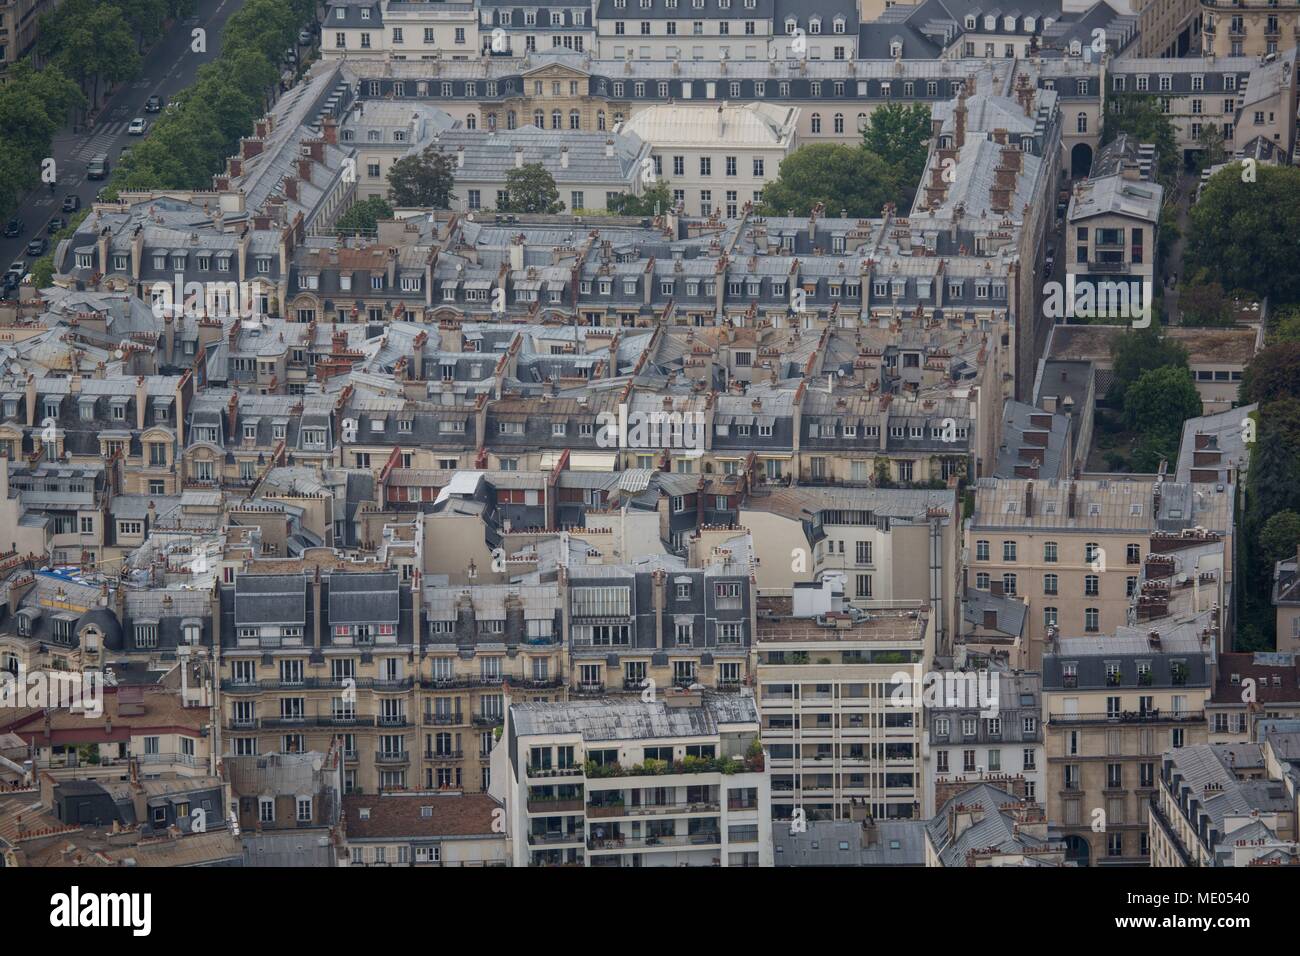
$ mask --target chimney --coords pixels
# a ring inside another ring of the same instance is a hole
[[[1033,515],[1033,506],[1034,502],[1033,491],[1033,482],[1029,481],[1026,486],[1025,491],[1025,504],[1024,513],[1026,518],[1031,518]]]
[[[611,139],[607,139],[605,145],[605,158],[614,158],[614,141]]]
[[[997,611],[992,609],[986,609],[983,613],[983,620],[982,625],[985,630],[997,630]]]
[[[569,150],[568,146],[564,146],[561,148],[560,163],[562,169],[569,169]]]
[[[286,177],[283,182],[283,191],[285,199],[298,200],[298,182],[296,178],[292,177]]]
[[[1076,515],[1076,504],[1077,498],[1076,487],[1072,482],[1068,488],[1067,503],[1067,517],[1073,519]]]
[[[338,142],[337,130],[338,126],[337,121],[333,116],[328,116],[324,121],[322,129],[322,136],[326,144],[334,145]]]
[[[961,149],[964,145],[966,124],[966,117],[965,94],[964,89],[958,98],[958,105],[954,111],[954,123],[955,127],[954,136],[954,143],[957,149]]]
[[[520,145],[515,147],[514,160],[515,169],[523,168],[524,163],[523,147]]]

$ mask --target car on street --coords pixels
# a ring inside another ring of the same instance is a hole
[[[145,107],[145,111],[149,113],[157,113],[162,110],[164,103],[164,98],[156,94],[150,96],[146,102]]]
[[[144,135],[147,128],[147,121],[141,117],[134,118],[128,127],[127,131],[129,135]]]
[[[43,236],[39,236],[30,240],[26,247],[26,253],[28,256],[37,257],[43,256],[48,249],[49,243],[47,238]]]
[[[14,284],[20,283],[22,278],[26,273],[26,264],[24,259],[17,259],[12,262],[6,274],[6,278],[13,276],[15,281]]]
[[[4,237],[9,238],[20,236],[24,229],[24,222],[19,218],[16,217],[9,220],[6,225],[4,231]]]
[[[48,235],[53,236],[63,229],[66,225],[66,220],[60,216],[56,216],[51,218],[47,224],[46,230]]]
[[[16,290],[21,280],[11,274],[6,274],[0,281],[0,296],[8,296]]]
[[[301,29],[298,35],[298,43],[303,46],[309,46],[312,41],[312,35],[310,31],[306,29]]]
[[[79,197],[75,194],[66,194],[63,200],[62,207],[62,211],[67,212],[76,212],[80,207],[81,202]]]
[[[88,164],[87,169],[87,178],[93,180],[106,178],[110,170],[110,166],[107,154],[100,153],[93,157]]]

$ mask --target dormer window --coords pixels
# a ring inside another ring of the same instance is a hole
[[[46,399],[44,403],[44,409],[45,417],[50,418],[58,418],[60,409],[60,403],[58,399]]]

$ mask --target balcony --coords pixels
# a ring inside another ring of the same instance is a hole
[[[570,778],[583,775],[583,769],[579,767],[568,767],[558,768],[529,766],[526,770],[526,776],[530,778]]]
[[[527,810],[529,814],[540,815],[555,815],[567,813],[582,813],[584,808],[584,802],[581,797],[567,798],[542,798],[530,797],[527,802]]]
[[[511,688],[526,690],[545,690],[558,689],[563,686],[563,681],[557,678],[555,679],[512,679],[507,682]]]
[[[297,680],[269,679],[246,681],[226,678],[220,682],[222,691],[232,693],[252,693],[260,691],[289,690],[342,690],[346,688],[357,689],[403,690],[412,688],[413,681],[410,677],[399,681],[387,681],[370,678],[305,678]]]
[[[1121,261],[1117,262],[1095,260],[1087,262],[1089,273],[1112,274],[1123,274],[1128,272],[1129,267],[1128,263]]]
[[[424,726],[456,726],[464,723],[463,715],[460,711],[450,714],[425,713],[422,718],[422,722]]]
[[[584,838],[582,833],[575,830],[571,832],[551,833],[528,833],[528,844],[536,846],[542,846],[572,844],[580,845],[584,843]]]
[[[706,813],[719,813],[721,804],[717,801],[710,802],[678,802],[648,805],[628,806],[622,803],[603,805],[588,805],[586,815],[591,818],[636,817],[677,814]]]
[[[405,714],[401,715],[382,715],[377,718],[377,725],[381,727],[392,728],[399,728],[412,726]]]
[[[642,838],[622,837],[594,838],[587,841],[586,845],[589,850],[602,851],[617,851],[629,849],[665,849],[677,847],[695,847],[719,845],[721,841],[720,831],[707,831],[699,833],[684,835],[652,835]]]
[[[384,765],[405,764],[410,762],[410,756],[409,751],[381,751],[375,753],[375,763]]]
[[[473,725],[481,727],[488,727],[497,726],[503,724],[503,716],[499,714],[486,714],[480,713],[473,716]]]
[[[595,683],[585,682],[573,686],[570,689],[571,694],[582,696],[597,696],[606,693],[604,683]]]
[[[444,761],[459,760],[463,758],[464,754],[464,750],[450,750],[432,751],[426,750],[423,759],[437,761]]]
[[[1205,721],[1205,713],[1201,711],[1179,711],[1154,709],[1150,711],[1123,711],[1116,713],[1099,713],[1049,714],[1049,723],[1074,724],[1140,724],[1163,723],[1199,723]]]
[[[276,718],[262,718],[256,722],[263,729],[315,727],[325,728],[342,727],[366,727],[375,725],[375,717],[366,715],[302,715],[300,716],[283,716]]]

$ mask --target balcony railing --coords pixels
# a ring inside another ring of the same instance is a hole
[[[527,807],[529,814],[547,815],[569,813],[582,813],[584,808],[584,803],[582,797],[547,799],[546,798],[528,798]]]
[[[473,715],[473,724],[476,726],[496,726],[503,724],[503,716],[499,714],[490,714],[478,713]]]
[[[1117,262],[1094,260],[1087,263],[1089,272],[1098,273],[1118,274],[1127,272],[1129,269],[1129,264],[1123,261]]]
[[[381,764],[392,764],[409,763],[410,758],[409,751],[378,751],[375,756],[376,763]]]
[[[584,835],[576,830],[572,832],[560,833],[529,833],[528,842],[532,845],[546,845],[575,843],[579,844],[584,842]]]
[[[422,721],[425,726],[454,726],[464,723],[463,713],[459,711],[451,714],[425,713],[422,718]]]
[[[409,690],[413,685],[413,678],[407,678],[393,681],[371,678],[313,678],[296,680],[268,679],[249,681],[227,678],[221,680],[221,688],[224,692],[241,693],[255,692],[261,690],[337,690],[350,689]]]
[[[584,773],[582,767],[566,767],[562,768],[542,767],[537,767],[529,766],[526,771],[526,776],[534,778],[563,777],[571,777],[580,776]]]
[[[464,755],[464,750],[426,750],[424,755],[426,760],[432,760],[436,761],[445,760],[453,760],[462,759]]]
[[[593,838],[587,841],[587,848],[593,850],[614,850],[661,847],[708,846],[721,843],[720,831],[706,831],[698,833],[685,835],[651,835],[643,838],[619,837]]]
[[[1116,724],[1133,723],[1137,724],[1170,722],[1179,723],[1195,723],[1204,722],[1206,714],[1202,711],[1181,711],[1155,709],[1148,711],[1122,711],[1115,713],[1100,713],[1049,714],[1049,723],[1105,723]]]
[[[598,818],[651,816],[665,814],[694,813],[717,813],[720,809],[720,804],[717,800],[709,802],[678,802],[659,804],[631,806],[622,803],[603,805],[588,805],[586,812],[588,817]]]

